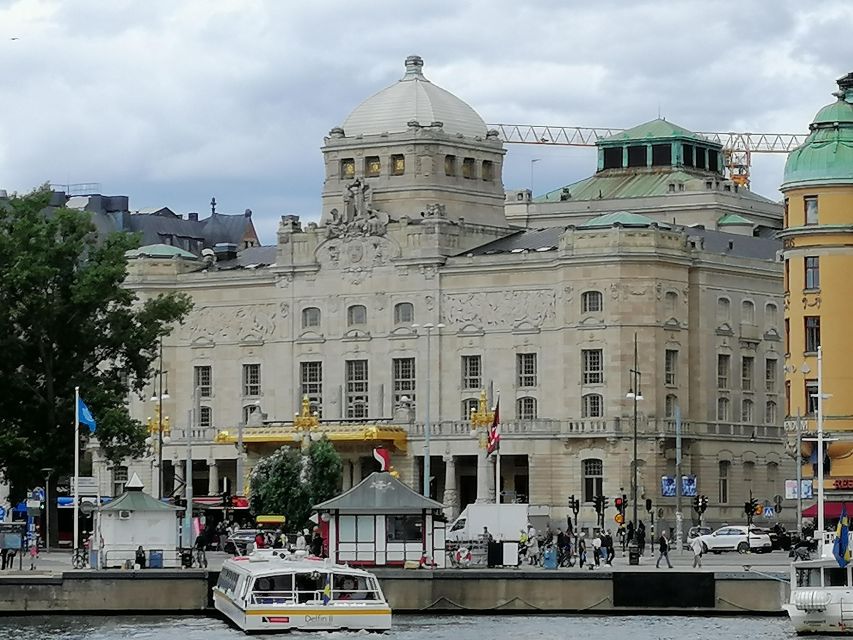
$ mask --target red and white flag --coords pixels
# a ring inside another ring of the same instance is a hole
[[[500,422],[499,411],[499,395],[494,410],[493,421],[489,428],[487,435],[487,455],[490,455],[499,451],[500,439],[499,426]]]

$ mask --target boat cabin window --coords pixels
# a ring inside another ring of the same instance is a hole
[[[239,577],[238,573],[225,567],[220,573],[216,586],[225,592],[235,593]]]
[[[327,574],[316,572],[308,573],[298,573],[294,575],[296,595],[298,603],[304,603],[312,601],[318,601],[322,599],[322,593],[326,585],[327,578]]]
[[[334,575],[332,595],[333,600],[377,600],[375,580],[364,576],[342,575]]]
[[[294,600],[293,583],[293,574],[283,574],[281,575],[265,576],[256,578],[254,582],[252,593],[252,602],[259,604],[280,604],[290,602]]]
[[[825,573],[826,586],[847,586],[847,568],[833,567],[835,568],[828,568],[824,569]]]
[[[820,586],[820,570],[816,568],[801,568],[796,570],[796,582],[798,587]]]

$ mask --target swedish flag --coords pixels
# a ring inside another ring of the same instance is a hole
[[[836,530],[836,538],[833,547],[833,553],[840,567],[846,567],[851,559],[851,551],[849,548],[849,523],[845,504],[842,505],[842,510]]]
[[[324,588],[322,593],[322,597],[323,605],[328,605],[331,599],[331,573],[326,574],[326,580]]]

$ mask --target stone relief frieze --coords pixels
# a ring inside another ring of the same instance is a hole
[[[273,304],[259,304],[239,306],[196,306],[190,313],[182,329],[183,337],[193,342],[229,342],[265,340],[275,336],[277,327],[286,332],[286,325],[284,321],[289,316],[289,306],[286,302],[279,305]]]
[[[442,295],[443,322],[464,325],[474,325],[484,327],[502,327],[511,328],[527,322],[533,327],[540,327],[555,318],[555,293],[551,290],[515,290],[500,292],[476,292]]]
[[[355,237],[334,237],[321,244],[316,251],[317,260],[323,265],[343,271],[351,284],[358,284],[371,277],[374,268],[384,266],[390,263],[390,259],[397,255],[396,245],[390,240],[384,237],[368,236],[357,236]]]

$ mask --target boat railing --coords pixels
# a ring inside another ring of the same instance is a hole
[[[292,591],[254,591],[251,595],[251,600],[252,604],[293,604],[296,600],[296,594]]]

